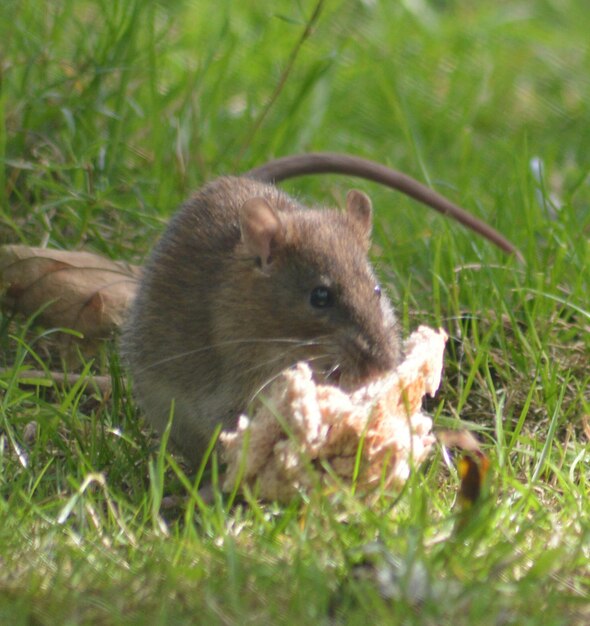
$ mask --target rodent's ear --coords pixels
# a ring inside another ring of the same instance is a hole
[[[346,200],[346,209],[347,213],[353,221],[357,228],[357,230],[368,246],[372,230],[372,204],[370,199],[364,192],[353,189],[348,192]]]
[[[272,249],[283,240],[283,226],[275,209],[263,197],[254,197],[246,201],[240,209],[239,216],[242,240],[251,254],[259,259],[262,270],[266,269],[272,260]]]

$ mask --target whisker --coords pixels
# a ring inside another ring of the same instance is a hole
[[[297,345],[287,349],[281,354],[266,361],[262,363],[252,366],[245,371],[245,374],[267,366],[277,361],[283,360],[286,354],[295,350],[301,347],[306,347],[311,345],[316,346],[321,346],[322,344],[316,340],[312,341],[314,342],[303,341]],[[308,361],[316,360],[318,358],[323,358],[330,355],[326,354],[321,355],[318,357],[310,357],[298,359]]]
[[[326,377],[328,378],[334,374],[337,370],[341,368],[342,364],[339,362],[330,368],[325,374]]]
[[[230,340],[198,348],[161,359],[143,367],[135,372],[139,374],[173,361],[204,352],[213,350],[220,347],[235,345],[257,343],[264,343],[293,344],[297,344],[297,347],[304,346],[310,346],[321,345],[318,341],[325,337],[320,337],[309,340],[301,340],[289,338],[279,338],[273,339],[265,338],[243,339]]]
[[[249,403],[253,401],[263,390],[282,375],[283,371],[282,370],[268,378],[252,395],[249,401]],[[328,355],[318,355],[305,360],[308,362],[312,362],[324,358]]]

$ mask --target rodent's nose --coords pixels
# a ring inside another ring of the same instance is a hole
[[[358,351],[359,357],[358,361],[359,365],[359,369],[363,378],[372,378],[378,376],[391,369],[396,365],[396,351],[392,343],[384,340],[375,345],[362,336],[358,336],[355,341],[355,345]]]
[[[378,377],[384,373],[385,369],[370,363],[363,364],[361,375],[362,380],[369,380]]]

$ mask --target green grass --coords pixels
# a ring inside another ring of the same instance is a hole
[[[340,202],[351,184],[370,192],[376,207],[375,261],[407,332],[422,322],[443,325],[451,336],[442,388],[431,407],[441,427],[456,426],[460,419],[476,429],[492,462],[490,492],[457,532],[453,504],[459,481],[438,450],[397,499],[384,495],[368,506],[345,491],[330,498],[319,492],[289,507],[256,504],[231,508],[221,499],[205,507],[176,463],[142,427],[114,349],[108,348],[87,370],[113,374],[114,392],[106,398],[85,384],[24,386],[15,377],[26,363],[47,362],[48,332],[8,317],[0,318],[0,597],[0,624],[264,624],[268,623],[541,624],[586,624],[590,619],[590,460],[588,424],[590,413],[590,112],[590,14],[585,0],[371,2],[326,0],[289,73],[284,73],[316,6],[314,1],[262,3],[75,0],[4,0],[0,6],[0,242],[89,250],[141,263],[175,208],[196,187],[218,174],[244,171],[277,155],[314,150],[344,151],[374,158],[419,178],[496,226],[522,249],[527,264],[521,266],[470,233],[409,200],[372,184],[320,176],[288,183],[286,189],[317,202]],[[533,174],[534,159],[543,164],[540,181]]]

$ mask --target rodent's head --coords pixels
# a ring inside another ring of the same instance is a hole
[[[235,252],[246,266],[252,295],[269,306],[268,314],[259,316],[251,322],[257,326],[254,331],[258,337],[298,339],[298,349],[291,349],[293,360],[309,359],[316,369],[338,376],[342,375],[341,383],[352,383],[385,371],[396,365],[399,355],[399,341],[392,307],[379,285],[367,257],[372,227],[372,209],[370,199],[361,191],[351,190],[347,196],[346,211],[303,209],[277,210],[268,197],[252,197],[244,203],[239,213],[241,241]],[[285,345],[280,348],[287,353],[290,347]]]

